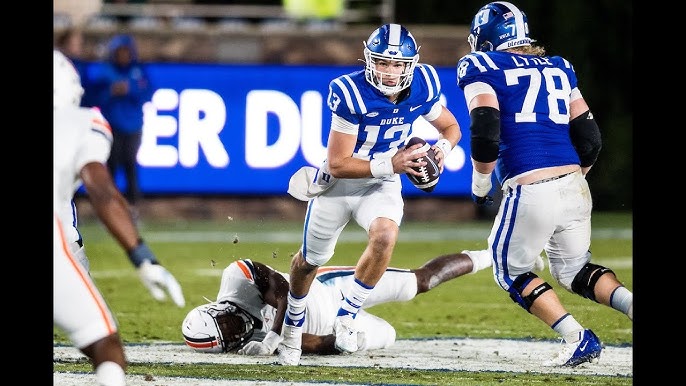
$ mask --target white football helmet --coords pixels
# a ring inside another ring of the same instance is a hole
[[[252,337],[254,330],[254,320],[246,311],[229,302],[218,303],[214,302],[193,308],[187,315],[182,323],[182,332],[186,345],[199,352],[220,353],[235,350],[243,346]]]
[[[55,109],[66,107],[79,107],[84,91],[82,86],[80,77],[72,62],[62,53],[58,50],[54,49],[53,77],[54,91],[53,101]]]

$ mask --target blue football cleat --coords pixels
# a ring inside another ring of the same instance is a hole
[[[585,329],[582,334],[582,338],[577,342],[565,344],[562,350],[553,358],[543,363],[544,366],[576,366],[583,363],[590,362],[597,362],[602,350],[600,339],[589,329]]]

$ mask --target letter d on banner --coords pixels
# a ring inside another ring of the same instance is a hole
[[[297,105],[288,95],[278,91],[268,90],[257,90],[248,92],[246,99],[245,155],[247,165],[254,168],[273,168],[280,167],[288,163],[295,155],[299,149],[301,132],[300,121],[300,112]],[[276,141],[272,144],[268,143],[268,113],[275,114],[279,122],[279,133]]]

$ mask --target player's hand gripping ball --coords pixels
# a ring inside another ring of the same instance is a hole
[[[422,176],[417,176],[407,173],[406,175],[412,183],[415,186],[421,190],[428,193],[432,192],[439,180],[440,174],[440,170],[435,156],[435,152],[431,147],[424,139],[417,137],[411,137],[405,146],[410,147],[415,144],[420,143],[424,145],[414,152],[427,152],[427,156],[417,159],[426,162],[425,166],[412,168],[422,174]]]

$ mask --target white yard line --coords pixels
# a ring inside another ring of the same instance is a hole
[[[322,356],[304,355],[301,360],[301,366],[371,367],[454,371],[497,371],[519,373],[622,376],[633,377],[633,347],[606,346],[598,363],[588,363],[573,368],[563,367],[550,368],[541,366],[543,360],[554,355],[561,347],[559,342],[541,341],[459,338],[455,339],[440,339],[398,340],[395,345],[387,349],[336,356]],[[198,354],[182,344],[172,343],[126,345],[127,359],[133,363],[166,363],[271,364],[276,363],[276,357],[253,357],[231,354]],[[168,377],[155,377],[155,386],[179,386],[184,385],[213,386],[230,383],[225,381]],[[93,374],[54,373],[54,385],[71,385],[76,386],[93,384]],[[82,354],[71,346],[54,346],[54,361],[84,358]],[[244,383],[232,380],[231,385],[285,385],[293,386],[312,385],[316,383],[271,382],[265,381]],[[150,382],[144,382],[141,377],[129,376],[130,385],[150,385]],[[328,385],[317,381],[316,385]]]

